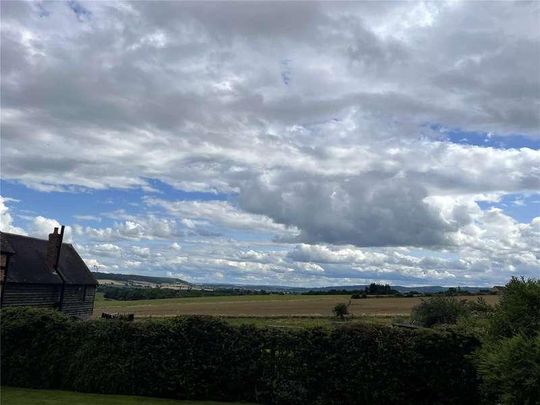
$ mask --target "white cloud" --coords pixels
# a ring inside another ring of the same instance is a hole
[[[97,244],[91,247],[91,251],[96,255],[102,257],[111,257],[116,258],[120,257],[122,253],[122,249],[117,245],[109,243],[103,243],[101,244]]]
[[[48,239],[48,235],[54,231],[54,228],[58,228],[60,231],[61,225],[57,220],[41,216],[37,216],[32,220],[29,231],[29,234],[35,237],[42,239]],[[63,241],[67,243],[71,243],[72,239],[72,229],[70,226],[66,226],[64,232],[64,236]]]
[[[7,198],[0,196],[0,220],[1,230],[5,232],[21,234],[26,234],[24,230],[21,228],[13,225],[13,218],[9,211],[9,207],[5,204],[14,201],[13,199]]]
[[[101,222],[101,218],[97,216],[91,215],[74,215],[74,218],[80,221],[94,221]]]
[[[252,231],[259,231],[273,232],[283,234],[287,233],[287,229],[282,225],[274,223],[271,219],[265,216],[246,213],[227,202],[223,201],[170,201],[154,198],[146,198],[145,203],[151,207],[157,206],[163,208],[170,213],[178,217],[185,226],[191,229],[195,229],[199,226],[209,223],[215,226],[221,226],[232,229],[240,229]]]
[[[252,4],[190,5],[161,3],[157,10],[142,3],[118,5],[97,2],[88,5],[95,18],[84,23],[74,23],[74,15],[61,3],[48,5],[51,14],[43,19],[30,4],[3,2],[3,97],[3,175],[34,187],[56,189],[72,185],[96,188],[145,186],[147,177],[155,177],[185,189],[235,191],[243,180],[280,166],[319,172],[336,170],[336,161],[325,157],[335,148],[351,152],[348,162],[337,165],[342,173],[362,166],[369,171],[377,160],[383,167],[385,145],[371,145],[375,139],[417,138],[426,123],[504,134],[518,132],[538,137],[538,56],[537,4],[490,3],[489,7],[472,2],[460,5],[409,3],[390,8],[383,5],[281,4],[269,7]],[[293,79],[288,87],[281,84],[280,63],[291,53]],[[20,140],[25,142],[25,156],[17,152]],[[425,149],[425,145],[413,143],[411,149]],[[474,150],[464,150],[461,154],[474,157]],[[361,164],[366,151],[372,159]],[[93,55],[95,63],[87,63],[87,55]]]
[[[78,225],[74,227],[76,234],[82,237],[86,237],[98,241],[138,240],[142,240],[165,239],[180,235],[180,231],[176,222],[165,218],[157,218],[154,216],[137,217],[129,216],[130,219],[120,222],[115,223],[113,227],[105,227],[99,228],[87,226],[85,227]]]
[[[85,259],[85,262],[87,266],[91,269],[91,271],[106,271],[108,268],[109,267],[101,263],[95,259]]]
[[[74,225],[74,235],[86,244],[115,244],[127,255],[127,268],[144,268],[132,247],[147,243],[166,243],[170,252],[158,249],[155,269],[177,272],[180,265],[190,274],[215,275],[248,280],[256,275],[273,282],[304,279],[314,281],[300,262],[320,265],[319,280],[387,274],[442,280],[505,276],[512,271],[532,273],[539,268],[536,222],[519,223],[503,211],[482,209],[478,202],[540,192],[540,151],[530,148],[497,149],[446,142],[451,129],[486,132],[486,140],[512,143],[512,135],[520,134],[530,141],[540,139],[539,29],[540,3],[534,2],[449,2],[355,3],[197,3],[93,2],[86,5],[92,16],[81,20],[63,3],[2,2],[2,177],[45,192],[140,188],[150,193],[157,191],[149,179],[156,179],[181,190],[229,193],[230,201],[170,201],[169,196],[145,198],[144,214],[113,213],[113,225],[103,216],[104,227]],[[222,240],[229,235],[248,231],[277,236],[272,255],[253,246],[234,246]],[[41,216],[31,219],[30,233],[45,237],[58,222]],[[22,232],[2,200],[2,228]],[[170,245],[178,240],[182,245],[182,256]],[[402,247],[414,247],[417,256],[404,253]],[[77,221],[97,220],[81,213]],[[116,266],[111,257],[102,261],[108,266]],[[299,244],[294,250],[284,242]]]
[[[148,258],[150,255],[150,249],[147,247],[132,246],[131,250],[133,254],[141,258]]]

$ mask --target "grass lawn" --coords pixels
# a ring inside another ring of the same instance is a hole
[[[204,401],[186,401],[134,396],[113,395],[91,394],[66,391],[48,390],[36,390],[1,386],[0,404],[5,405],[92,405],[98,404],[101,405],[202,405],[223,405],[227,404],[238,405],[250,405],[246,403],[239,403]]]

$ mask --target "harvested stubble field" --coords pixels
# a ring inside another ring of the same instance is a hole
[[[139,317],[161,317],[181,315],[206,315],[230,317],[270,318],[283,317],[300,317],[323,318],[332,317],[332,308],[339,303],[348,303],[350,297],[342,295],[256,295],[252,296],[233,296],[186,298],[128,301],[99,300],[95,302],[94,316],[99,317],[102,312],[109,312],[132,313]],[[366,299],[351,300],[349,311],[354,317],[376,317],[389,318],[409,315],[412,308],[421,302],[421,297],[371,297]],[[498,296],[484,295],[483,297],[490,305],[497,302]],[[475,300],[477,296],[462,296],[469,300]]]

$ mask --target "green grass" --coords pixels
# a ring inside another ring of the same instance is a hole
[[[65,391],[49,390],[36,390],[1,386],[0,404],[5,405],[92,405],[98,404],[101,405],[202,405],[226,405],[224,404],[249,405],[246,403],[215,402],[213,401],[186,401],[144,397],[136,396],[112,395],[92,394]]]

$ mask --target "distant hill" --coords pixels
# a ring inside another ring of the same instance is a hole
[[[100,284],[105,285],[125,286],[144,287],[190,287],[191,283],[178,278],[164,277],[149,276],[126,274],[96,272],[92,272]]]
[[[135,275],[95,272],[93,273],[102,285],[110,285],[130,287],[151,287],[174,288],[215,289],[242,289],[256,291],[264,290],[270,292],[299,293],[310,291],[344,290],[349,291],[358,290],[362,290],[369,285],[341,285],[321,287],[298,287],[271,285],[253,285],[237,284],[215,283],[208,283],[196,285],[178,278]],[[421,293],[435,293],[447,291],[449,287],[437,286],[396,286],[392,285],[391,288],[402,293],[413,291]],[[490,287],[466,287],[459,286],[461,290],[473,293]]]
[[[366,284],[360,285],[342,285],[319,287],[297,287],[268,285],[254,285],[232,284],[204,284],[204,287],[209,288],[233,288],[240,289],[263,290],[271,292],[279,292],[300,293],[310,291],[319,291],[342,290],[350,291],[361,290],[370,286]],[[400,292],[403,293],[414,291],[421,293],[435,293],[447,291],[450,287],[436,286],[399,286],[391,285],[391,288]],[[467,291],[472,293],[477,292],[483,289],[488,289],[491,287],[478,287],[460,286],[461,291]]]

